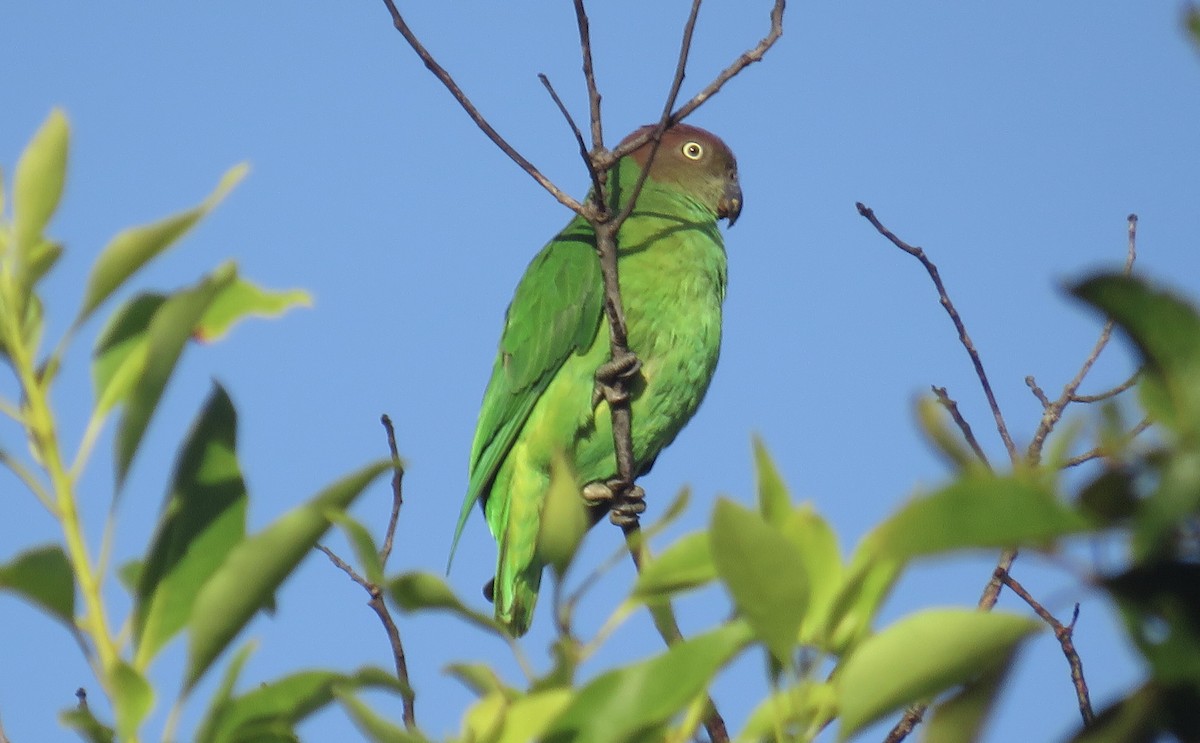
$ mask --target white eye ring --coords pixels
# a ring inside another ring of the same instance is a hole
[[[688,141],[682,146],[681,151],[684,156],[691,160],[698,160],[702,158],[704,154],[704,149],[702,145],[694,141]]]

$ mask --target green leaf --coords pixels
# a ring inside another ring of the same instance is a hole
[[[116,732],[110,727],[100,722],[87,707],[81,708],[77,707],[60,712],[59,719],[62,724],[74,730],[90,743],[114,743]]]
[[[276,317],[295,307],[309,307],[313,304],[310,295],[302,290],[274,291],[266,290],[240,277],[224,287],[211,304],[196,330],[196,336],[200,341],[211,342],[223,338],[237,322],[249,316],[269,318]]]
[[[234,279],[236,269],[230,264],[226,264],[191,289],[180,291],[167,298],[151,318],[146,335],[145,363],[130,392],[118,427],[116,447],[116,473],[118,488],[123,485],[131,464],[159,401],[187,342],[208,307],[222,287]]]
[[[187,624],[198,593],[231,551],[244,537],[248,497],[236,453],[237,414],[225,390],[217,383],[192,428],[181,451],[170,490],[152,542],[143,561],[137,586],[134,618],[135,666],[145,670],[159,650]]]
[[[400,576],[389,585],[388,590],[394,602],[405,612],[434,609],[449,611],[468,623],[489,631],[501,637],[509,637],[507,630],[490,615],[474,611],[462,603],[446,583],[439,576],[422,572],[409,572]]]
[[[761,438],[755,435],[753,443],[755,461],[759,510],[763,519],[772,524],[777,524],[785,520],[792,510],[791,499],[786,485],[776,467]]]
[[[565,688],[554,688],[520,696],[511,703],[504,718],[503,730],[496,743],[522,743],[541,739],[541,737],[572,700],[573,695],[572,690]]]
[[[43,240],[30,250],[25,258],[26,262],[25,269],[26,274],[24,279],[30,287],[35,286],[40,279],[44,277],[60,258],[63,252],[63,247],[61,243]]]
[[[22,284],[27,285],[25,277],[35,250],[41,245],[43,231],[56,210],[61,197],[65,181],[69,142],[69,126],[65,114],[59,109],[54,109],[33,137],[18,161],[14,174],[13,187],[13,228]]]
[[[503,682],[491,667],[482,663],[452,663],[445,668],[445,673],[450,676],[456,678],[480,697],[493,693],[498,692],[507,697],[514,697],[517,693]]]
[[[215,729],[218,722],[224,715],[233,697],[233,691],[242,670],[245,664],[256,647],[255,642],[247,643],[237,650],[227,666],[220,682],[209,701],[208,707],[194,737],[194,741],[211,741],[215,733]]]
[[[877,533],[871,533],[862,539],[850,559],[840,586],[824,620],[827,638],[821,647],[837,655],[841,655],[855,646],[869,633],[876,614],[890,591],[901,571],[900,563],[879,553]]]
[[[1025,478],[996,476],[985,473],[967,473],[936,493],[913,500],[877,528],[879,554],[904,562],[912,558],[963,549],[1025,547],[1045,547],[1058,537],[1090,529],[1088,520],[1058,500],[1053,490]]]
[[[607,743],[611,741],[630,741],[662,726],[706,689],[715,673],[751,640],[751,632],[744,623],[736,622],[699,636],[674,644],[664,653],[642,662],[607,672],[594,679],[576,694],[542,739],[546,743]]]
[[[269,602],[278,588],[310,551],[329,527],[329,511],[346,509],[377,476],[391,467],[391,462],[378,462],[362,469],[333,484],[302,505],[279,518],[264,530],[238,544],[205,584],[196,598],[189,621],[190,642],[185,688],[191,689],[216,658],[259,609]]]
[[[668,598],[676,594],[702,586],[716,578],[716,567],[713,561],[708,532],[693,532],[682,537],[670,545],[660,554],[650,559],[639,573],[632,595],[634,599],[645,601]]]
[[[550,482],[541,516],[541,521],[537,537],[537,553],[554,571],[560,581],[563,577],[589,527],[588,514],[583,500],[580,496],[580,487],[571,466],[561,452],[556,452],[552,458],[550,474]]]
[[[139,295],[123,304],[111,317],[98,337],[93,355],[92,374],[97,414],[105,414],[116,405],[126,400],[145,367],[146,353],[146,333],[155,314],[167,298],[164,294],[148,293]]]
[[[833,682],[802,681],[797,685],[772,693],[752,711],[742,732],[736,739],[741,741],[758,740],[812,740],[837,714],[837,697]]]
[[[1195,438],[1200,436],[1200,317],[1192,306],[1172,293],[1154,288],[1142,279],[1116,274],[1095,276],[1075,286],[1072,293],[1103,311],[1130,336],[1147,365],[1141,382],[1143,402],[1151,415],[1178,434]]]
[[[955,685],[968,682],[1006,662],[1018,643],[1041,627],[1035,620],[1009,613],[986,613],[962,609],[934,609],[911,614],[861,643],[843,663],[837,676],[841,722],[838,740],[845,740],[866,725],[903,706],[932,696]]]
[[[405,730],[380,715],[350,692],[335,688],[334,695],[344,708],[348,716],[365,738],[373,743],[428,743],[428,739],[418,732]]]
[[[95,263],[89,276],[83,304],[74,325],[78,326],[88,319],[95,309],[118,289],[138,270],[173,244],[219,203],[224,197],[247,173],[248,167],[244,164],[233,167],[223,176],[216,189],[198,206],[155,223],[125,230],[118,234],[104,249]]]
[[[1200,10],[1192,4],[1185,9],[1184,20],[1184,26],[1190,37],[1193,44],[1200,48]]]
[[[1011,654],[1003,663],[969,682],[954,696],[938,705],[929,721],[925,732],[924,743],[968,743],[979,739],[983,731],[983,724],[994,706],[997,696],[1012,665]]]
[[[138,729],[152,708],[154,701],[154,691],[145,677],[130,665],[122,661],[114,669],[111,676],[117,736],[121,740],[130,740],[136,738]]]
[[[1152,743],[1160,739],[1158,735],[1162,713],[1159,708],[1156,689],[1152,684],[1148,684],[1108,707],[1098,714],[1091,725],[1080,729],[1069,743]]]
[[[712,559],[738,610],[781,664],[789,665],[808,603],[808,578],[804,573],[804,556],[790,540],[755,513],[723,497],[715,507],[709,530]]]
[[[808,606],[799,633],[801,644],[821,644],[828,628],[826,622],[830,608],[842,587],[844,568],[836,535],[830,526],[809,504],[805,503],[791,510],[779,526],[780,530],[799,551],[802,558],[803,572],[808,581]]]
[[[75,592],[73,572],[64,551],[58,545],[46,545],[23,552],[8,563],[0,566],[0,590],[10,590],[46,611],[69,626],[74,628]]]
[[[958,470],[969,470],[983,465],[971,449],[958,430],[951,427],[949,413],[935,398],[921,397],[917,401],[917,419],[921,430],[932,445]]]
[[[228,743],[257,741],[265,731],[275,735],[289,732],[303,719],[334,701],[336,693],[366,687],[397,689],[396,679],[382,669],[367,667],[351,675],[322,670],[300,672],[260,685],[243,695],[233,698],[225,705],[206,739],[207,743]]]
[[[384,580],[383,573],[383,566],[378,549],[372,536],[367,528],[348,513],[336,511],[328,514],[330,520],[340,528],[346,535],[355,553],[357,561],[363,572],[365,579],[370,583],[376,586],[382,586]]]

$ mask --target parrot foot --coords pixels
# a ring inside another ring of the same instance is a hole
[[[610,521],[614,524],[623,527],[637,522],[639,514],[643,513],[646,509],[644,489],[635,484],[629,486],[617,479],[606,481],[597,481],[589,483],[582,488],[582,496],[588,506],[593,507],[608,505],[610,513]]]
[[[607,361],[598,368],[595,374],[595,385],[592,397],[592,407],[595,408],[602,400],[606,401],[611,405],[627,402],[630,396],[626,390],[618,391],[612,384],[618,380],[629,380],[637,374],[641,367],[641,362],[635,354],[630,353]]]

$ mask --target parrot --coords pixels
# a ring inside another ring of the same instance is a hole
[[[470,455],[468,485],[451,546],[451,561],[469,514],[478,501],[498,546],[495,577],[484,592],[494,604],[495,617],[515,638],[524,635],[530,627],[545,562],[536,553],[541,517],[555,456],[564,457],[579,481],[594,525],[609,507],[594,495],[616,481],[617,469],[608,401],[597,392],[598,369],[610,359],[610,337],[594,228],[578,215],[534,257],[521,278],[506,313],[499,348],[481,406]],[[697,410],[718,364],[728,264],[718,219],[736,222],[743,205],[735,156],[719,137],[698,127],[678,123],[665,130],[635,206],[616,234],[619,280],[629,347],[641,364],[627,372],[635,475],[645,474]],[[624,207],[652,151],[649,142],[619,160],[609,172],[610,207],[615,214]],[[653,124],[631,133],[622,144],[652,128]]]

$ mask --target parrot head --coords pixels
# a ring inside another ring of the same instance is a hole
[[[703,129],[679,123],[664,132],[649,175],[657,182],[678,187],[712,208],[719,218],[727,218],[730,226],[736,222],[744,203],[738,178],[736,158],[726,144],[717,136]],[[644,169],[653,143],[648,142],[628,155]],[[623,140],[622,144],[646,132],[654,129],[656,125],[648,125],[638,129]]]

